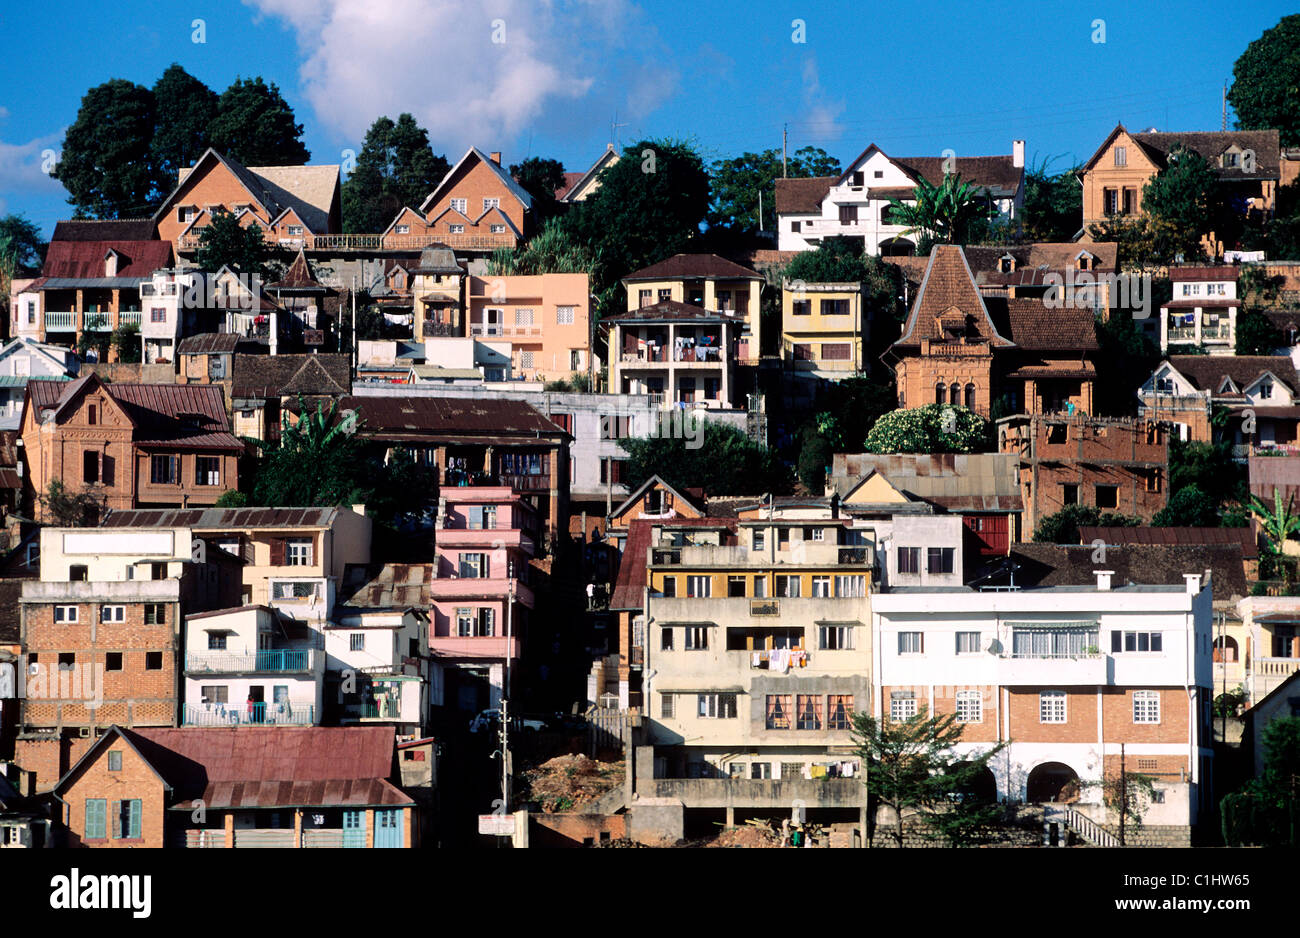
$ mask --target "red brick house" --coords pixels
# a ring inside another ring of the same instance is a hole
[[[46,512],[38,499],[52,481],[60,480],[69,492],[85,491],[96,495],[105,509],[211,505],[228,489],[238,488],[238,458],[245,446],[231,433],[222,389],[218,386],[182,385],[105,384],[93,373],[70,383],[41,380],[28,381],[20,430],[25,483],[24,500],[40,521]]]
[[[397,786],[396,735],[391,727],[265,727],[129,729],[113,725],[55,785],[60,827],[67,846],[108,848],[131,847],[342,847],[375,848],[416,846],[416,802]]]

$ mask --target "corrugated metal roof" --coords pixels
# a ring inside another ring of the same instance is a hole
[[[1123,544],[1201,545],[1210,544],[1232,544],[1241,546],[1244,559],[1256,559],[1258,555],[1258,545],[1253,530],[1248,527],[1234,528],[1212,527],[1165,527],[1143,526],[1132,527],[1088,526],[1080,525],[1079,529],[1081,545],[1090,545],[1097,539],[1108,545]]]
[[[478,439],[499,437],[512,434],[567,438],[568,434],[529,404],[515,400],[426,397],[375,396],[345,397],[339,401],[339,411],[352,410],[359,414],[361,435],[380,435],[403,431],[431,436],[457,434]]]
[[[102,523],[103,527],[141,528],[146,527],[189,527],[199,531],[262,528],[288,528],[331,527],[340,509],[334,507],[282,508],[259,508],[150,509],[115,510],[108,513]]]
[[[352,608],[383,609],[429,608],[430,603],[429,584],[433,577],[433,564],[392,564],[372,565],[350,564],[346,567],[339,593],[339,602]]]

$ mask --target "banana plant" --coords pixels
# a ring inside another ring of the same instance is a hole
[[[1284,545],[1290,535],[1300,530],[1300,516],[1293,511],[1294,496],[1289,497],[1284,505],[1279,488],[1274,487],[1274,505],[1271,509],[1257,496],[1251,496],[1249,507],[1258,518],[1266,537],[1277,553],[1282,555]]]
[[[894,223],[908,226],[904,234],[926,233],[945,243],[952,244],[966,232],[972,222],[995,216],[997,212],[978,196],[974,184],[961,179],[960,173],[945,173],[942,183],[937,186],[920,177],[914,190],[912,203],[904,203],[896,199],[890,199],[889,218]]]

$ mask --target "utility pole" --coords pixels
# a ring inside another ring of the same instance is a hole
[[[788,178],[787,169],[787,148],[788,124],[783,124],[782,145],[782,174],[783,178]]]
[[[358,348],[356,314],[356,276],[352,276],[351,303],[352,331],[352,347],[350,351],[350,356],[352,377],[355,379],[357,373],[358,355]]]
[[[1222,131],[1226,132],[1227,128],[1226,107],[1227,109],[1226,97],[1228,89],[1227,79],[1225,79],[1223,88],[1222,103]]]
[[[511,761],[509,749],[509,728],[510,658],[512,647],[512,617],[515,594],[515,583],[512,561],[507,561],[508,566],[509,584],[506,612],[506,645],[504,659],[502,694],[500,702],[500,735],[502,766],[502,801],[503,813],[510,813],[510,787]]]
[[[760,188],[758,203],[758,228],[761,233],[763,230],[763,201],[762,192]]]

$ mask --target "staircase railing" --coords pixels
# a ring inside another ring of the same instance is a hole
[[[1066,809],[1063,815],[1067,827],[1088,842],[1100,847],[1121,847],[1119,840],[1102,826],[1083,814],[1073,809]]]

